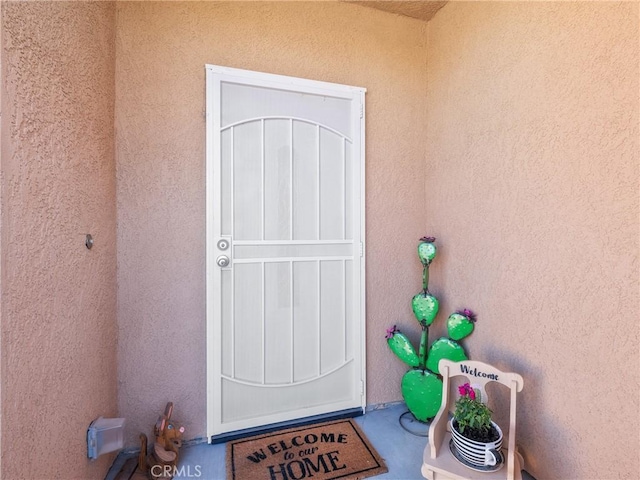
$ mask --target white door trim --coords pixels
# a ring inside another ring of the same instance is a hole
[[[217,430],[216,420],[216,405],[221,405],[221,394],[215,383],[221,373],[219,369],[220,362],[216,362],[218,342],[221,337],[221,325],[215,323],[216,309],[221,303],[219,290],[213,287],[218,283],[221,271],[215,262],[218,253],[215,242],[221,235],[219,223],[211,220],[221,204],[221,195],[219,189],[215,189],[216,179],[221,179],[221,166],[220,149],[215,145],[216,133],[221,131],[220,116],[215,114],[214,105],[220,105],[220,85],[221,79],[235,83],[287,90],[302,90],[307,93],[360,101],[360,118],[352,122],[352,131],[358,133],[359,140],[360,198],[359,212],[360,230],[360,285],[358,330],[359,328],[361,408],[366,406],[366,377],[365,373],[366,343],[365,318],[366,320],[365,254],[365,121],[364,100],[366,89],[362,88],[298,78],[262,73],[206,64],[206,236],[206,290],[207,410],[207,437],[210,441],[211,437],[222,432]],[[338,241],[327,241],[326,243],[350,243]],[[305,241],[292,241],[303,245]],[[283,244],[282,240],[273,244]]]

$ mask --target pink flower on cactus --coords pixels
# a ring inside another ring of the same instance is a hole
[[[385,338],[388,339],[392,338],[395,334],[395,333],[399,332],[395,324],[393,327],[387,329],[386,332]]]
[[[466,317],[470,321],[475,323],[476,321],[476,314],[472,311],[469,309],[464,308],[466,309],[459,310],[455,312]]]
[[[420,237],[420,241],[428,243],[432,243],[435,242],[436,238],[434,237],[430,237],[426,236],[421,238]]]

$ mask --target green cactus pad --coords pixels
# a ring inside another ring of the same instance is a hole
[[[441,359],[445,358],[455,362],[469,359],[468,358],[463,348],[455,341],[445,337],[442,337],[433,343],[430,349],[427,360],[427,368],[433,372],[439,374],[438,364]]]
[[[417,367],[419,363],[419,358],[414,348],[408,339],[404,334],[397,332],[392,337],[387,339],[388,346],[399,359],[411,367]]]
[[[436,252],[436,248],[434,244],[429,242],[420,242],[418,246],[418,253],[420,260],[423,265],[431,262],[435,258]]]
[[[435,417],[440,408],[442,397],[442,381],[435,375],[428,371],[416,370],[410,370],[402,378],[401,388],[403,397],[408,408],[417,419],[424,422],[431,418]]]
[[[464,338],[471,334],[474,328],[474,323],[465,316],[461,314],[457,313],[452,313],[447,320],[447,328],[450,339],[451,338],[454,340],[459,340]]]
[[[418,322],[430,325],[434,320],[438,312],[439,306],[438,300],[431,294],[420,292],[412,298],[412,308],[415,316]]]

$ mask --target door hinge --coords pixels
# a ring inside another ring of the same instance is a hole
[[[363,243],[361,241],[360,243],[359,249],[360,251],[360,257],[363,257],[364,251]]]
[[[362,120],[364,113],[364,107],[362,103],[360,105],[360,117]]]
[[[361,380],[360,383],[360,395],[363,396],[365,392],[364,389],[364,381]]]

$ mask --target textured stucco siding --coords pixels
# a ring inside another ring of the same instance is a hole
[[[452,2],[443,7],[428,25],[427,165],[425,178],[427,231],[442,240],[441,254],[432,267],[433,289],[446,311],[465,305],[479,312],[476,330],[467,342],[472,358],[489,361],[521,373],[526,381],[518,406],[518,442],[524,451],[528,469],[538,478],[587,479],[638,478],[639,378],[638,336],[639,170],[639,23],[638,2]]]
[[[2,364],[2,469],[0,476],[5,479],[103,478],[113,454],[91,463],[86,457],[86,429],[98,415],[115,416],[117,412],[116,342],[115,173],[114,138],[115,4],[99,2],[2,2],[2,133],[1,184]],[[85,233],[92,233],[96,243],[91,252],[84,247]]]
[[[392,323],[412,325],[409,298],[420,286],[420,266],[415,254],[416,241],[423,233],[424,140],[426,76],[426,23],[352,5],[330,2],[235,2],[137,3],[118,2],[116,56],[116,92],[118,239],[119,413],[128,418],[127,442],[135,443],[138,431],[148,432],[167,400],[175,401],[175,416],[186,422],[188,438],[204,436],[206,412],[205,369],[205,136],[205,63],[367,87],[367,177],[367,296],[368,402],[375,403],[400,399],[399,382],[405,367],[388,352],[384,339],[385,328]]]

